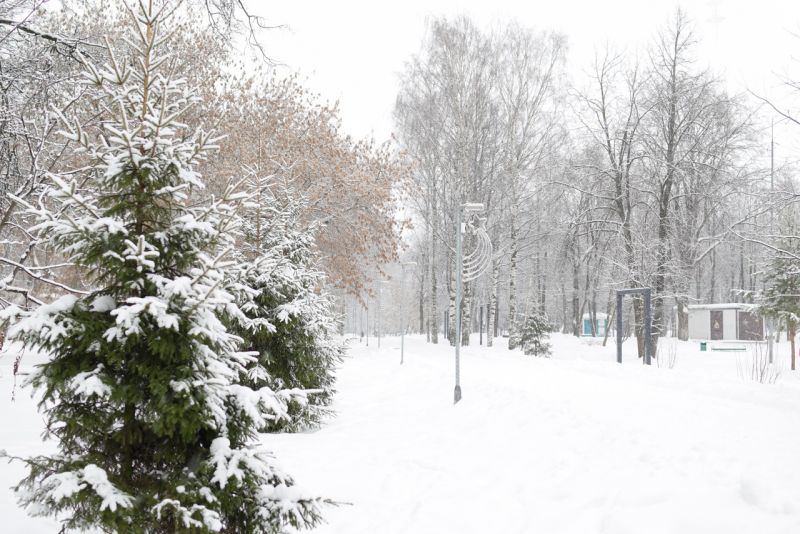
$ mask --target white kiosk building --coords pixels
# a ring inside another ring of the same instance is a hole
[[[719,340],[760,341],[764,340],[764,322],[762,317],[750,311],[750,306],[739,303],[729,303],[725,304],[688,305],[688,311],[689,317],[688,322],[689,338],[697,340]]]

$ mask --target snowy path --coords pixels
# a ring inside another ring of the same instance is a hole
[[[681,344],[675,369],[644,368],[627,352],[625,365],[615,365],[613,347],[591,346],[567,336],[554,336],[554,359],[533,359],[500,348],[465,348],[462,365],[463,402],[452,406],[453,358],[450,347],[428,345],[414,336],[407,338],[406,364],[399,366],[398,338],[384,338],[382,351],[355,343],[339,374],[336,418],[315,433],[265,437],[281,463],[303,486],[350,505],[330,509],[318,534],[479,534],[636,533],[771,534],[800,532],[800,377],[785,372],[776,386],[742,381],[735,362],[749,355],[698,353],[695,344]],[[39,438],[42,423],[26,391],[18,391],[16,403],[9,404],[11,385],[10,360],[0,357],[0,447],[18,455],[44,450]],[[23,475],[21,468],[0,463],[0,533],[47,534],[57,531],[52,521],[26,518],[6,489]]]
[[[385,339],[382,352],[356,345],[340,373],[337,419],[312,435],[269,438],[284,466],[303,484],[353,505],[328,512],[329,523],[319,533],[476,533],[800,533],[800,502],[796,497],[800,475],[800,381],[786,373],[776,386],[746,383],[737,377],[735,356],[693,353],[696,343],[683,346],[675,369],[644,368],[628,358],[630,365],[613,365],[613,348],[592,347],[559,336],[554,360],[533,359],[498,348],[493,351],[466,349],[462,369],[464,401],[452,406],[452,349],[434,348],[415,338],[407,343],[406,364],[399,366],[398,339]],[[705,358],[706,367],[693,365],[692,358]]]

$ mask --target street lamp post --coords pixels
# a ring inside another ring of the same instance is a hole
[[[481,203],[464,203],[457,209],[456,264],[456,299],[455,306],[456,310],[455,354],[455,376],[454,403],[460,402],[462,395],[460,381],[460,354],[462,319],[462,283],[476,279],[486,268],[490,262],[492,254],[492,246],[491,241],[484,228],[480,226],[472,231],[477,238],[477,248],[464,258],[462,248],[462,235],[467,226],[462,222],[463,216],[482,212],[485,206]]]
[[[402,274],[401,289],[402,300],[401,305],[401,355],[400,364],[404,364],[404,336],[407,325],[407,321],[405,305],[405,283],[406,267],[416,266],[417,262],[412,261],[401,263]]]

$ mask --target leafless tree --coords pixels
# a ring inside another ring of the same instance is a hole
[[[513,333],[518,307],[519,255],[529,238],[542,229],[535,224],[538,215],[529,205],[536,200],[545,166],[552,163],[557,138],[563,134],[558,118],[560,107],[559,91],[564,60],[564,40],[562,36],[531,31],[510,23],[492,32],[482,32],[464,17],[449,21],[441,18],[432,22],[423,53],[414,57],[405,69],[395,112],[402,145],[416,161],[416,187],[412,196],[417,212],[426,223],[429,252],[429,317],[434,342],[438,312],[438,269],[444,270],[451,317],[455,315],[455,294],[453,288],[453,252],[455,212],[463,202],[484,202],[486,223],[496,254],[492,261],[489,284],[465,284],[463,343],[468,343],[472,313],[477,307],[481,287],[484,300],[489,303],[487,321],[490,344],[497,317],[501,269],[507,268],[508,286],[508,324]]]

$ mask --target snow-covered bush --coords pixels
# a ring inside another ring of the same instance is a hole
[[[526,355],[530,355],[544,357],[550,357],[549,332],[553,329],[546,315],[542,313],[534,312],[527,316],[524,323],[519,331],[519,343]]]
[[[27,205],[28,212],[40,221],[34,230],[85,272],[95,290],[66,296],[32,311],[8,307],[1,318],[10,321],[9,340],[52,355],[29,379],[41,399],[40,408],[46,420],[46,437],[57,441],[57,453],[24,459],[30,472],[17,488],[20,501],[33,514],[63,518],[65,529],[160,533],[187,532],[280,532],[287,526],[313,526],[319,519],[322,500],[299,490],[259,442],[257,430],[287,417],[291,399],[305,397],[305,392],[250,388],[241,381],[257,362],[253,354],[241,351],[241,339],[228,331],[220,317],[245,319],[232,292],[230,252],[241,229],[236,206],[245,199],[230,186],[221,197],[200,201],[204,184],[193,168],[215,147],[212,134],[189,130],[178,121],[194,99],[191,92],[175,74],[167,57],[159,55],[169,41],[159,33],[170,11],[158,2],[143,2],[132,16],[131,44],[139,51],[135,62],[112,60],[104,69],[87,65],[87,84],[95,88],[102,125],[97,131],[86,132],[64,120],[67,135],[86,158],[87,167],[69,175],[53,176],[51,194],[37,206]]]

